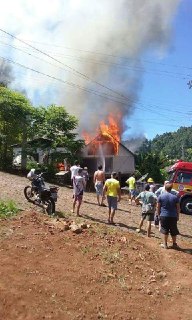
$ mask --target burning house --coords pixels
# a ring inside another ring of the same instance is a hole
[[[127,175],[133,173],[135,170],[134,154],[123,145],[120,141],[120,130],[116,122],[112,116],[110,116],[108,125],[103,122],[101,122],[96,134],[95,137],[84,132],[83,134],[86,144],[81,154],[83,166],[87,166],[91,175],[97,168],[102,163],[104,171],[108,174],[114,171],[121,173],[121,175]]]

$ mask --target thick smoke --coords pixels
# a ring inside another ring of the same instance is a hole
[[[100,0],[96,1],[84,0],[57,0],[48,2],[44,0],[19,0],[15,1],[7,0],[1,12],[1,28],[13,34],[50,55],[62,63],[57,62],[0,32],[1,41],[15,46],[31,54],[29,55],[6,45],[2,43],[1,56],[8,56],[15,61],[52,76],[71,83],[71,86],[19,67],[15,67],[15,85],[25,88],[29,97],[36,104],[49,104],[54,103],[66,106],[68,112],[78,117],[80,126],[79,131],[85,130],[93,132],[101,120],[106,120],[111,112],[117,118],[120,112],[122,116],[121,126],[122,132],[126,130],[125,120],[133,113],[142,85],[142,73],[143,67],[141,62],[144,53],[153,49],[159,54],[163,54],[170,40],[171,31],[170,26],[180,0]],[[79,87],[85,89],[80,91]]]
[[[14,79],[13,77],[12,70],[11,66],[7,63],[4,60],[0,59],[0,86],[3,86],[8,87]]]
[[[139,148],[145,140],[145,139],[144,135],[143,137],[130,138],[130,139],[126,141],[122,141],[122,144],[132,152],[135,153],[140,150],[139,149]]]

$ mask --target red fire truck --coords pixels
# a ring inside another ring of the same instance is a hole
[[[169,172],[170,176],[169,177],[169,181],[173,183],[173,188],[179,192],[180,200],[181,212],[192,215],[192,162],[184,162],[183,160],[179,160],[170,168]]]

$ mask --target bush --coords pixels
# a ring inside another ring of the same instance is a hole
[[[17,214],[19,210],[16,205],[12,200],[10,200],[6,202],[4,201],[0,201],[0,218],[7,218]]]

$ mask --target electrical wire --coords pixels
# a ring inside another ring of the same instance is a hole
[[[56,77],[36,70],[19,63],[7,58],[0,56],[0,58],[4,60],[17,65],[23,68],[27,69],[40,75],[46,76],[47,77],[53,80],[55,80],[68,85],[74,88],[75,88],[91,93],[100,97],[105,98],[116,103],[127,105],[128,101],[127,102],[123,101],[117,100],[112,99],[111,96],[106,95],[104,92],[100,92],[90,89],[88,89],[79,85],[75,84],[71,82],[65,81]],[[144,108],[141,108],[137,106],[136,108],[143,111],[146,110],[158,115],[159,116],[164,116],[164,114],[148,107],[144,106]],[[174,121],[174,119],[172,118],[166,117],[168,121],[169,120]],[[143,104],[139,102],[133,102],[142,106],[143,106]]]

